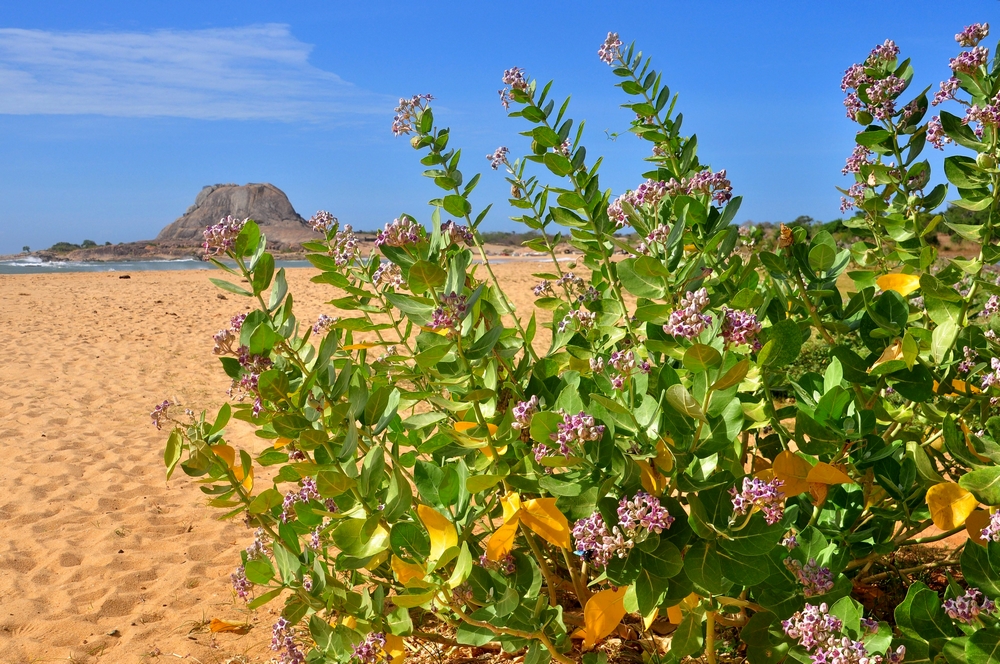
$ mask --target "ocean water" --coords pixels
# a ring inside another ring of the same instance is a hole
[[[67,261],[63,262],[49,262],[30,256],[28,257],[0,262],[0,274],[34,274],[88,272],[116,272],[120,273],[171,270],[212,270],[217,269],[210,263],[195,259],[100,262]],[[276,267],[308,267],[312,265],[307,261],[280,261],[276,261]]]

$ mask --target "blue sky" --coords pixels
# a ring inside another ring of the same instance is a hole
[[[893,38],[916,67],[913,92],[948,77],[947,59],[959,51],[952,35],[971,22],[988,21],[1000,30],[1000,2],[993,0],[882,2],[550,2],[243,2],[137,1],[37,2],[6,4],[0,20],[0,254],[67,241],[131,241],[150,238],[187,208],[204,184],[270,182],[283,189],[303,217],[323,208],[359,229],[375,229],[405,211],[426,222],[434,185],[421,177],[417,154],[389,131],[396,99],[423,91],[434,94],[437,122],[452,126],[452,144],[463,148],[464,172],[486,171],[473,204],[498,203],[485,225],[487,229],[512,230],[502,177],[490,170],[484,156],[503,143],[518,155],[528,149],[518,120],[507,118],[496,97],[503,68],[519,66],[538,79],[554,79],[557,94],[573,94],[570,116],[587,120],[588,155],[605,154],[602,183],[617,194],[638,184],[647,145],[627,135],[612,141],[607,134],[626,130],[630,118],[610,70],[595,54],[609,29],[637,42],[679,97],[687,131],[697,133],[702,160],[727,173],[744,201],[738,220],[779,221],[805,214],[824,221],[840,216],[838,187],[850,184],[840,173],[856,127],[844,117],[839,81],[843,71],[885,38]]]

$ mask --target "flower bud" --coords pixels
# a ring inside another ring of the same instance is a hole
[[[994,155],[987,153],[980,153],[976,159],[977,166],[983,169],[994,169],[997,165],[997,161]]]
[[[873,116],[869,112],[861,110],[856,113],[856,121],[863,126],[869,125],[873,120]]]

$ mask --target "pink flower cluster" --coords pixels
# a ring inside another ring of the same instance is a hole
[[[936,106],[950,99],[955,99],[955,95],[959,88],[960,84],[960,80],[956,77],[953,76],[948,79],[940,83],[940,89],[935,95],[932,101],[932,105]]]
[[[743,477],[742,491],[738,491],[734,486],[729,489],[735,515],[749,514],[755,507],[763,513],[768,526],[780,522],[784,515],[785,494],[779,489],[783,484],[782,480],[775,478],[769,482],[765,482],[759,478]]]
[[[361,664],[380,664],[389,662],[391,659],[385,649],[386,641],[384,633],[378,632],[373,632],[368,634],[362,642],[353,646],[352,655],[352,660],[356,660]]]
[[[995,358],[991,358],[991,371],[983,375],[981,382],[981,389],[984,391],[995,385],[1000,385],[1000,358],[993,357]]]
[[[667,193],[672,196],[681,195],[698,195],[711,196],[712,200],[720,204],[729,201],[732,196],[732,188],[730,180],[726,177],[726,170],[723,169],[715,173],[709,170],[700,171],[690,178],[682,178],[680,181],[673,179],[666,183]]]
[[[409,216],[405,215],[385,225],[384,229],[378,231],[374,243],[376,247],[385,246],[401,247],[419,242],[424,234],[424,229]]]
[[[971,625],[977,621],[980,613],[993,614],[996,610],[996,604],[984,595],[978,588],[968,588],[963,596],[953,599],[945,600],[942,606],[948,616],[963,623]]]
[[[314,499],[318,500],[320,496],[314,479],[310,477],[306,477],[299,481],[300,486],[300,490],[291,492],[285,495],[282,507],[281,522],[286,523],[297,518],[293,508],[296,503],[304,503]]]
[[[403,284],[403,276],[400,268],[397,264],[387,262],[379,265],[372,277],[372,283],[377,287],[387,288],[390,287],[399,289]]]
[[[329,316],[321,313],[312,329],[314,334],[318,335],[321,334],[325,334],[339,318]]]
[[[571,311],[558,323],[558,332],[564,332],[575,319],[578,323],[579,327],[581,331],[591,330],[596,322],[596,313],[583,309],[577,309]]]
[[[325,234],[333,227],[339,223],[337,218],[329,212],[324,210],[319,210],[307,222],[314,231]]]
[[[811,661],[815,664],[881,664],[884,660],[881,655],[868,653],[864,643],[841,635],[842,623],[838,618],[829,614],[829,607],[825,602],[817,606],[806,603],[804,610],[795,613],[790,619],[782,621],[783,630],[791,638],[798,640],[799,644],[809,653]],[[887,658],[891,664],[899,664],[905,655],[905,647],[901,646],[894,652],[888,653]],[[861,619],[866,629],[870,631],[873,621],[869,619]]]
[[[496,561],[489,560],[484,553],[479,560],[479,565],[484,568],[497,571],[506,576],[512,575],[517,571],[516,560],[513,555],[509,554],[503,556],[500,560]]]
[[[799,560],[789,557],[784,560],[785,567],[794,574],[803,587],[804,597],[808,597],[825,594],[834,588],[833,573],[826,567],[820,567],[815,559],[810,559],[804,566]]]
[[[463,295],[455,293],[450,293],[440,297],[440,305],[434,310],[429,327],[436,329],[448,328],[456,331],[468,312],[467,297]]]
[[[620,500],[617,510],[619,524],[609,529],[600,512],[596,512],[589,517],[577,521],[574,525],[572,532],[577,553],[598,567],[605,567],[612,557],[624,558],[639,538],[649,533],[659,533],[670,528],[675,519],[660,503],[657,498],[640,490],[632,500],[624,497]]]
[[[989,35],[989,23],[983,23],[981,24],[975,24],[965,27],[962,32],[955,35],[955,39],[961,47],[975,47],[984,39]]]
[[[617,390],[622,390],[629,379],[636,373],[649,374],[652,365],[646,360],[638,361],[633,351],[615,351],[609,356],[608,366],[616,372],[611,375],[612,386]],[[591,360],[591,368],[597,370],[603,370],[604,362],[599,357],[597,363]]]
[[[599,59],[609,65],[613,64],[615,59],[620,56],[620,48],[622,44],[618,34],[614,32],[609,32],[604,42],[599,49],[598,53]]]
[[[168,400],[164,400],[161,404],[156,405],[150,415],[152,423],[159,431],[161,428],[163,419],[165,419],[170,403]]]
[[[671,313],[667,323],[663,325],[664,332],[673,336],[689,339],[696,337],[705,329],[712,324],[712,317],[701,312],[709,305],[709,300],[706,287],[693,292],[688,291],[680,303],[682,308]]]
[[[306,659],[295,640],[295,631],[291,624],[287,619],[280,617],[273,627],[272,632],[271,650],[277,652],[284,650],[281,656],[280,664],[305,664]]]
[[[514,420],[511,425],[512,428],[518,430],[529,427],[533,414],[539,411],[539,399],[537,395],[533,395],[528,401],[522,401],[513,407],[513,416]]]
[[[498,91],[501,103],[505,109],[509,109],[509,105],[511,101],[510,91],[513,90],[523,91],[527,89],[528,83],[524,76],[524,70],[518,67],[514,67],[504,71],[502,81],[505,87]]]
[[[562,412],[563,422],[559,423],[555,433],[550,434],[550,438],[558,444],[559,454],[568,456],[576,449],[582,446],[586,442],[599,440],[605,432],[605,426],[596,424],[595,419],[582,411],[575,415]]]
[[[474,246],[475,240],[473,233],[467,226],[456,223],[452,220],[447,220],[441,227],[441,231],[447,245],[463,243],[467,246]]]
[[[847,160],[842,172],[845,176],[849,173],[859,173],[862,166],[872,164],[871,158],[872,151],[864,145],[856,145],[851,155]]]
[[[633,191],[627,191],[608,206],[607,213],[609,218],[616,223],[617,227],[622,228],[629,225],[627,214],[622,203],[628,203],[632,208],[637,209],[646,206],[653,211],[667,192],[667,183],[649,180],[641,184]]]
[[[864,200],[865,192],[869,189],[863,182],[855,182],[847,191],[847,197],[841,197],[840,210],[842,213],[854,208]]]
[[[962,122],[967,125],[972,122],[979,123],[974,132],[981,138],[983,126],[1000,127],[1000,93],[992,99],[992,103],[983,106],[973,105],[968,108]]]
[[[981,531],[981,535],[982,539],[988,542],[1000,542],[1000,510],[991,514],[989,523]]]
[[[963,361],[959,363],[957,368],[960,373],[969,373],[974,365],[979,355],[977,350],[964,345],[963,350]]]
[[[506,146],[499,146],[492,154],[486,155],[487,160],[489,160],[492,169],[496,170],[507,161],[509,150]]]
[[[943,150],[945,144],[952,142],[950,137],[945,134],[941,123],[940,116],[933,116],[927,125],[927,132],[926,137],[928,142],[936,149]]]
[[[334,259],[335,264],[339,267],[343,267],[352,263],[356,257],[358,252],[358,240],[350,224],[345,224],[342,230],[338,230],[330,240],[330,251]]]
[[[230,215],[220,220],[218,224],[208,227],[203,234],[205,240],[202,245],[207,255],[218,255],[228,252],[234,247],[235,241],[245,224],[250,219],[238,220]]]
[[[969,75],[973,75],[981,67],[987,64],[989,57],[989,50],[981,46],[976,46],[970,51],[965,51],[961,53],[955,58],[950,59],[949,64],[950,68],[956,73],[961,73]]]
[[[413,129],[413,122],[419,113],[423,111],[426,107],[426,102],[433,100],[433,97],[429,94],[418,94],[408,99],[400,98],[399,103],[395,110],[395,114],[392,125],[392,132],[397,137],[404,134],[409,134]]]
[[[755,351],[760,350],[761,345],[757,337],[763,329],[754,313],[741,310],[735,310],[724,307],[722,325],[720,333],[728,346],[748,345]]]
[[[871,52],[863,64],[854,64],[846,70],[841,83],[841,90],[848,93],[843,102],[847,110],[847,116],[852,120],[856,120],[859,111],[866,111],[876,118],[884,121],[896,114],[895,99],[906,86],[906,81],[892,74],[876,78],[868,73],[873,68],[881,68],[894,62],[899,54],[898,46],[890,40],[886,40],[883,44],[876,46]],[[858,93],[864,88],[868,103],[864,102]]]
[[[217,355],[228,354],[238,354],[234,344],[238,341],[243,323],[248,315],[244,313],[233,316],[231,319],[229,328],[221,330],[213,336],[214,346],[213,353]]]

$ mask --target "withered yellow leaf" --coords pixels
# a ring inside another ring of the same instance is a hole
[[[978,506],[978,501],[970,492],[953,482],[944,482],[930,487],[926,494],[926,499],[934,525],[943,530],[951,530],[964,524],[967,518]]]
[[[784,483],[779,489],[788,497],[795,496],[809,490],[809,484],[807,478],[812,467],[805,459],[790,451],[786,450],[778,454],[774,461],[772,469],[775,477]]]
[[[479,449],[483,454],[489,458],[493,458],[493,451],[490,447],[486,446]],[[498,455],[502,455],[507,452],[508,447],[506,445],[496,449]]]
[[[390,656],[391,660],[390,664],[399,664],[405,660],[406,656],[406,652],[403,637],[391,634],[385,634],[386,643],[384,649],[386,653]]]
[[[503,517],[505,522],[508,522],[516,517],[521,509],[521,502],[519,494],[516,492],[510,492],[501,498],[501,504],[503,511]]]
[[[644,631],[648,631],[656,620],[659,614],[659,608],[655,607],[649,615],[643,616],[643,625]]]
[[[880,289],[884,291],[892,290],[904,297],[916,290],[920,288],[918,275],[914,275],[894,273],[880,276],[876,281]]]
[[[828,485],[839,484],[847,484],[854,483],[852,479],[841,470],[825,462],[819,462],[809,470],[806,479],[809,483],[815,483]]]
[[[657,497],[661,495],[667,484],[667,479],[651,466],[648,460],[642,459],[635,462],[640,466],[641,474],[640,478],[642,487],[650,494]]]
[[[403,560],[397,556],[393,556],[391,560],[391,566],[397,581],[406,586],[412,579],[423,579],[426,573],[423,566]]]
[[[557,507],[555,498],[539,498],[527,500],[523,503],[519,516],[522,523],[551,544],[566,549],[572,549],[570,538],[570,527],[567,519]]]
[[[221,445],[217,445],[211,446],[212,451],[220,458],[224,460],[227,465],[231,470],[234,466],[236,457],[235,449],[228,445],[223,444]]]
[[[417,506],[417,512],[419,518],[428,532],[430,540],[430,560],[437,561],[447,549],[457,545],[458,540],[456,528],[447,518],[433,508],[422,504]]]
[[[254,476],[253,466],[250,467],[246,477],[244,477],[242,465],[238,465],[232,469],[233,473],[237,480],[240,481],[244,489],[248,492],[252,491]]]
[[[985,510],[975,510],[966,518],[965,525],[970,538],[979,545],[985,546],[987,543],[982,537],[982,530],[989,524],[991,516],[989,512]]]
[[[896,340],[885,349],[881,355],[872,365],[868,370],[869,374],[874,369],[880,365],[890,361],[899,360],[903,359],[902,346],[902,340],[897,338]]]
[[[476,428],[480,425],[476,422],[466,422],[456,422],[453,428],[459,432],[465,432]],[[491,423],[487,423],[487,428],[491,435],[495,435],[498,430],[498,427]]]
[[[217,618],[214,618],[210,621],[209,628],[212,633],[228,632],[232,633],[245,634],[249,631],[250,626],[243,622],[238,622],[222,620]]]
[[[622,587],[615,590],[610,589],[601,591],[592,596],[585,606],[584,613],[584,649],[593,648],[596,643],[609,635],[620,623],[626,614],[624,600],[627,588]]]
[[[829,489],[829,485],[822,483],[809,482],[809,491],[814,505],[818,507],[824,503],[827,497]]]
[[[679,625],[683,619],[683,615],[681,610],[681,606],[682,605],[678,604],[667,608],[667,618],[669,622],[675,625]]]
[[[275,450],[281,449],[283,447],[293,442],[292,440],[284,437],[280,437],[275,440],[275,442],[273,446]]]
[[[488,560],[497,561],[504,557],[511,551],[517,531],[520,520],[516,517],[505,523],[492,534],[487,545],[486,554]]]
[[[342,347],[342,350],[360,350],[369,349],[376,346],[381,345],[378,343],[364,342],[362,343],[349,344]]]
[[[666,442],[669,440],[669,444],[672,444],[672,439],[663,439],[657,442],[657,455],[654,459],[654,464],[659,471],[664,474],[668,474],[673,470],[674,464],[674,458],[672,453],[668,448]]]

